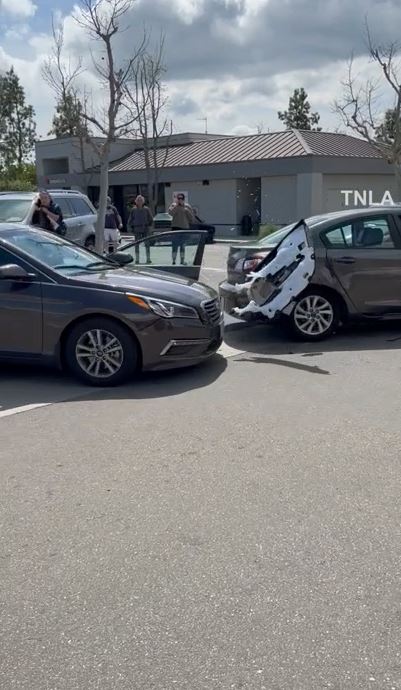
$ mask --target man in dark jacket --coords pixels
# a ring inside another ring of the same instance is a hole
[[[31,224],[34,226],[39,227],[45,230],[54,232],[61,235],[65,235],[66,228],[65,227],[61,210],[59,206],[54,203],[49,193],[45,191],[41,191],[36,199]]]
[[[122,228],[122,220],[116,208],[112,203],[111,199],[108,195],[105,217],[104,234],[105,248],[106,252],[113,252],[117,251],[120,238],[120,234],[119,232]]]

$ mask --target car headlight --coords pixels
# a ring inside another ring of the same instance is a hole
[[[181,318],[200,319],[198,311],[192,307],[168,301],[145,297],[140,297],[132,294],[126,293],[127,298],[132,302],[143,309],[150,310],[160,317],[169,319],[174,318]]]

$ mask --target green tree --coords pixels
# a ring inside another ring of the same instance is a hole
[[[320,120],[320,116],[317,112],[311,113],[311,106],[308,100],[308,96],[304,88],[303,87],[296,89],[291,97],[290,96],[288,110],[278,112],[278,116],[281,121],[284,122],[287,129],[311,130],[316,131],[321,131],[321,127],[317,126]]]
[[[401,123],[400,116],[395,109],[388,109],[385,113],[383,121],[376,129],[376,139],[380,142],[392,146],[396,141],[400,142]]]
[[[24,163],[21,165],[10,166],[6,169],[2,169],[0,172],[0,191],[34,191],[36,188],[36,169],[34,163]]]
[[[36,129],[34,118],[35,114],[32,106],[26,103],[24,90],[12,66],[9,71],[0,76],[0,166],[4,168],[15,165],[20,166],[31,156],[35,141]]]
[[[85,122],[83,112],[83,105],[71,89],[65,95],[61,97],[56,106],[56,113],[53,118],[52,127],[48,135],[54,135],[58,138],[67,136],[76,137],[84,136],[89,133]]]

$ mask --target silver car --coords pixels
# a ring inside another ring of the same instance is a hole
[[[71,240],[89,249],[94,249],[95,243],[95,233],[96,211],[88,197],[76,190],[49,190],[53,200],[60,207],[67,230],[66,237]],[[0,222],[31,224],[34,208],[34,204],[37,194],[33,192],[6,192],[0,194]]]

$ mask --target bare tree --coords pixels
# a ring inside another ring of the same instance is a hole
[[[374,148],[393,168],[395,177],[397,193],[401,201],[401,70],[398,62],[399,54],[399,46],[395,43],[385,46],[377,46],[373,42],[367,26],[368,49],[371,61],[377,66],[379,73],[376,79],[368,79],[362,82],[355,77],[353,57],[349,62],[347,78],[342,82],[343,92],[341,99],[334,104],[334,109],[340,116],[345,126],[353,131],[371,144]],[[383,119],[383,111],[381,107],[383,85],[392,93],[392,105]],[[385,125],[390,121],[391,127]]]
[[[75,9],[74,20],[87,34],[92,41],[96,43],[96,53],[91,53],[93,65],[98,78],[100,91],[104,94],[105,107],[90,106],[86,98],[82,113],[88,128],[85,139],[92,147],[99,162],[100,182],[99,203],[96,227],[96,250],[102,253],[104,244],[104,227],[108,188],[108,172],[110,160],[111,144],[120,136],[126,136],[131,130],[135,117],[128,116],[123,104],[125,86],[132,73],[133,67],[143,52],[146,42],[145,32],[131,55],[117,64],[114,50],[117,37],[124,30],[121,25],[123,18],[134,6],[136,0],[80,0],[80,5]],[[80,91],[75,79],[82,73],[82,61],[70,68],[70,61],[63,61],[63,34],[58,31],[54,34],[55,44],[53,52],[44,68],[48,82],[56,94],[60,95],[66,88],[73,89],[79,98]],[[64,66],[60,71],[59,65]]]
[[[169,138],[172,133],[172,124],[164,112],[168,101],[163,81],[166,70],[163,57],[164,53],[164,36],[162,35],[155,50],[145,50],[133,65],[130,78],[125,87],[127,108],[131,119],[135,124],[134,133],[141,138],[147,179],[148,201],[153,212],[157,211],[158,194],[160,171],[166,164],[169,148]],[[163,147],[161,147],[161,140],[164,136]]]
[[[41,71],[42,76],[55,94],[57,99],[61,102],[65,102],[69,94],[76,94],[75,81],[83,72],[82,58],[78,57],[73,63],[69,57],[66,61],[64,57],[64,26],[62,22],[56,24],[52,15],[52,31],[53,43],[52,50],[43,63]]]

